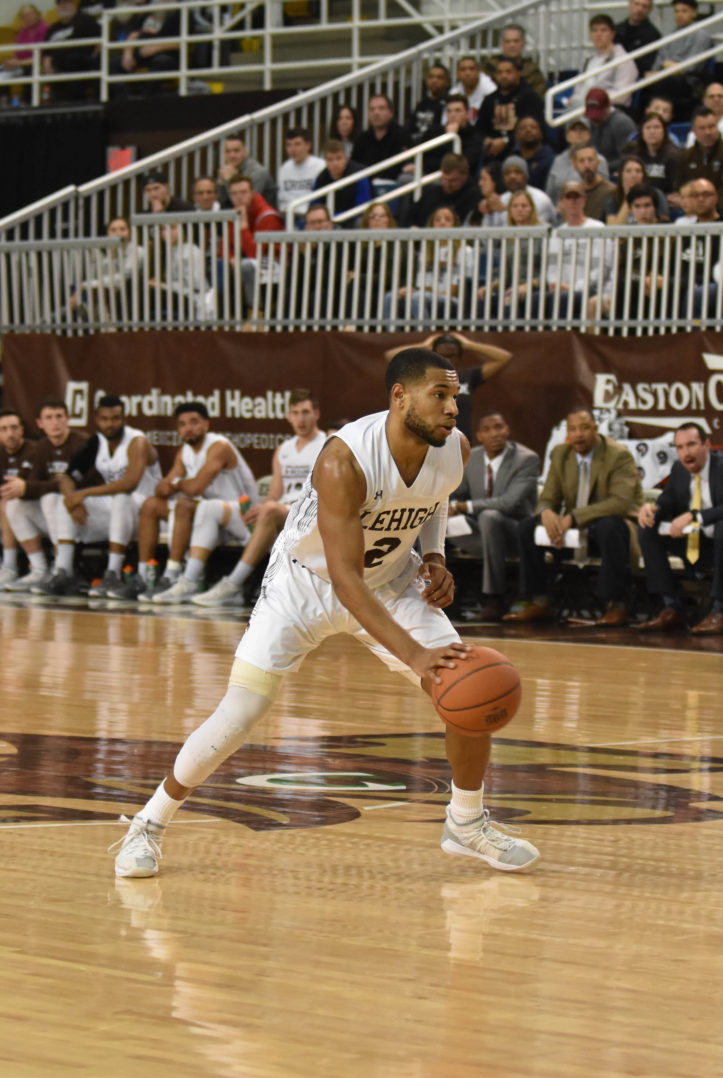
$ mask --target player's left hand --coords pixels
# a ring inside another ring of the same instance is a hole
[[[452,575],[446,567],[436,562],[425,562],[420,572],[422,579],[426,581],[423,597],[428,604],[441,609],[452,604],[454,597],[454,580]]]

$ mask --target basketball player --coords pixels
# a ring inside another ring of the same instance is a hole
[[[203,401],[188,401],[180,404],[173,410],[182,444],[177,452],[172,467],[156,486],[154,493],[141,506],[138,529],[139,562],[137,575],[108,590],[109,598],[175,603],[182,601],[199,591],[206,560],[223,534],[247,542],[249,533],[239,511],[238,498],[245,493],[254,505],[259,499],[257,484],[250,469],[240,453],[226,437],[210,432],[208,410]],[[169,521],[169,555],[163,579],[150,588],[147,577],[148,563],[156,554],[160,519]],[[182,578],[182,560],[191,541],[190,555]]]
[[[447,499],[460,482],[469,451],[467,440],[455,429],[457,373],[450,361],[430,351],[414,348],[399,353],[388,366],[389,410],[346,425],[325,445],[274,547],[260,597],[237,651],[227,693],[212,716],[186,740],[169,774],[117,844],[116,874],[125,877],[151,876],[157,872],[164,829],[186,797],[244,743],[251,728],[270,708],[285,674],[298,668],[305,656],[328,636],[342,631],[359,639],[391,669],[402,673],[428,691],[438,669],[464,661],[467,650],[441,610],[452,602],[454,587],[443,558]],[[482,804],[483,779],[490,752],[490,737],[469,738],[447,728],[446,747],[453,774],[452,798],[442,839],[444,852],[480,858],[494,867],[514,871],[530,866],[540,855],[530,843],[507,836],[493,827]],[[418,539],[422,559],[413,550]]]
[[[24,426],[20,415],[12,409],[0,410],[0,480],[4,483],[16,478],[25,479],[31,471],[35,453],[35,443],[28,441],[25,437]],[[0,591],[18,579],[17,564],[17,541],[7,520],[4,503],[0,502],[0,524],[2,535],[2,564],[0,568]]]
[[[287,419],[295,434],[275,450],[272,464],[272,477],[267,498],[256,507],[252,507],[245,515],[245,522],[253,528],[253,533],[234,570],[206,592],[193,597],[192,602],[198,606],[213,607],[238,604],[243,601],[243,586],[253,570],[270,550],[285,522],[291,505],[296,501],[326,439],[326,434],[318,428],[320,414],[318,404],[309,389],[291,390]],[[225,512],[232,511],[230,505]]]
[[[30,568],[27,574],[6,585],[6,590],[15,593],[25,593],[47,581],[49,573],[42,543],[43,536],[48,537],[55,549],[57,545],[57,513],[61,498],[58,476],[67,470],[71,458],[87,441],[87,434],[70,430],[67,406],[61,398],[47,398],[39,405],[36,423],[45,436],[36,444],[32,468],[26,477],[17,476],[7,479],[0,489],[7,520],[14,535],[25,551]]]
[[[161,476],[157,453],[141,430],[125,425],[124,403],[119,396],[107,395],[99,399],[95,415],[98,433],[92,436],[70,462],[68,472],[58,477],[63,503],[58,507],[56,572],[47,585],[42,586],[41,594],[56,595],[78,594],[82,589],[72,576],[75,543],[109,540],[109,556],[107,570],[101,583],[88,591],[89,596],[105,597],[109,589],[119,583],[127,546],[136,532],[140,506],[153,491]],[[102,482],[87,486],[98,476]]]

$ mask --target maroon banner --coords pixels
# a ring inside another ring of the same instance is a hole
[[[172,412],[178,401],[199,398],[207,401],[214,431],[228,434],[239,447],[257,476],[268,473],[273,449],[290,433],[285,417],[289,391],[304,385],[319,397],[324,428],[342,418],[351,419],[386,407],[384,350],[401,343],[417,344],[425,335],[334,333],[262,334],[219,332],[151,332],[68,337],[45,335],[9,335],[2,338],[6,405],[18,409],[31,433],[38,402],[46,395],[58,395],[67,400],[74,425],[92,430],[95,401],[103,394],[114,393],[125,398],[129,423],[144,430],[159,448],[166,468],[177,443]],[[499,408],[508,420],[516,439],[543,453],[552,427],[576,404],[584,404],[624,418],[632,438],[656,438],[691,418],[706,424],[718,444],[723,413],[723,333],[695,333],[650,338],[613,338],[576,332],[472,334],[473,339],[510,349],[514,359],[474,396],[474,418],[491,407]],[[472,357],[467,352],[462,364],[469,367]]]

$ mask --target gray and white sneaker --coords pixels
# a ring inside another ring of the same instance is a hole
[[[43,596],[48,598],[59,597],[73,597],[86,596],[88,591],[87,584],[80,580],[63,569],[57,569],[45,583],[34,585],[31,589],[31,594]]]
[[[115,875],[121,877],[145,878],[156,875],[158,871],[158,862],[162,858],[161,845],[165,828],[137,815],[131,820],[124,816],[120,817],[121,821],[131,824],[126,835],[108,848],[109,853],[118,850],[115,860]]]
[[[105,573],[100,583],[95,584],[88,589],[88,598],[108,598],[109,590],[120,588],[121,584],[119,573],[108,570]]]
[[[137,596],[140,603],[152,603],[154,596],[162,591],[169,589],[174,582],[169,577],[163,576],[154,585],[152,589],[147,588]]]
[[[9,584],[17,580],[18,576],[17,571],[6,568],[0,568],[0,591],[5,590]]]
[[[539,851],[530,843],[499,831],[490,822],[488,810],[484,809],[481,817],[471,823],[462,825],[454,822],[448,807],[441,845],[443,851],[450,854],[475,857],[484,861],[495,869],[506,871],[518,871],[529,867],[539,859]]]
[[[147,585],[144,579],[136,573],[127,573],[117,586],[112,586],[107,590],[106,597],[112,599],[130,601],[134,601],[140,598],[147,590]]]
[[[41,585],[48,582],[51,576],[47,569],[31,569],[28,573],[21,577],[19,577],[5,586],[5,591],[15,593],[32,592],[33,587]]]
[[[191,601],[196,605],[204,607],[238,606],[243,604],[243,592],[241,587],[237,585],[227,576],[221,578],[214,586],[207,591],[193,596]]]
[[[162,591],[155,590],[151,601],[155,604],[176,604],[184,603],[190,600],[192,596],[198,594],[201,589],[201,584],[197,581],[191,581],[183,577],[179,577],[177,581],[168,588]]]

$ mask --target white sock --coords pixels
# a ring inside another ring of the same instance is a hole
[[[145,580],[147,573],[147,567],[148,563],[143,561],[139,561],[137,571],[139,576],[141,580]]]
[[[182,567],[181,562],[176,561],[169,559],[166,564],[164,574],[170,582],[175,582],[180,575]]]
[[[204,574],[205,564],[202,560],[194,557],[189,557],[183,575],[186,580],[193,582],[198,582]]]
[[[17,571],[17,548],[3,548],[3,555],[2,568],[12,571]]]
[[[477,820],[482,814],[483,786],[475,790],[467,790],[456,787],[453,781],[452,786],[452,798],[449,808],[454,822],[463,825]]]
[[[138,815],[144,819],[164,827],[169,823],[175,813],[182,805],[184,801],[171,798],[165,791],[164,782],[161,782],[150,799]]]
[[[125,556],[124,553],[117,553],[109,552],[107,571],[120,575],[122,570]]]
[[[228,578],[239,588],[251,574],[253,570],[253,567],[240,560]]]
[[[31,569],[45,571],[47,568],[47,562],[43,551],[37,551],[27,555]]]
[[[72,576],[75,548],[75,543],[59,542],[57,550],[55,567],[56,571],[63,570]]]

